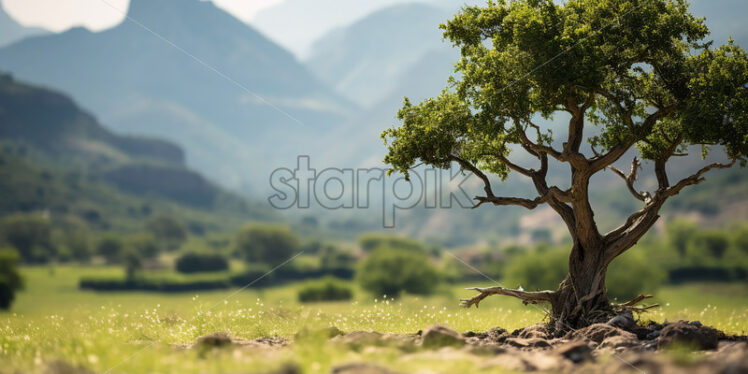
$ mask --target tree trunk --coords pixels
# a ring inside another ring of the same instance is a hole
[[[569,272],[567,276],[561,283],[551,299],[551,325],[558,331],[566,331],[587,326],[594,323],[605,322],[613,315],[612,306],[608,298],[605,283],[607,265],[604,254],[604,248],[584,248],[578,243],[571,251],[569,262]]]

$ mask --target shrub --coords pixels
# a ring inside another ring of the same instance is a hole
[[[156,240],[163,245],[165,249],[170,251],[178,249],[184,242],[187,238],[187,231],[181,223],[172,217],[167,215],[159,215],[152,218],[146,223],[146,229],[153,234]]]
[[[7,248],[9,249],[0,249],[0,309],[6,310],[9,309],[15,297],[16,291],[22,288],[23,282],[17,268],[19,256],[16,250]]]
[[[359,243],[362,249],[366,252],[370,252],[379,247],[384,247],[396,249],[420,252],[424,251],[424,248],[421,243],[415,240],[394,235],[378,233],[370,233],[359,236]]]
[[[39,215],[23,214],[16,214],[4,218],[0,224],[0,242],[5,242],[16,249],[22,260],[26,262],[33,262],[37,263],[49,261],[55,255],[56,250],[51,241],[51,227],[48,221]]]
[[[353,294],[352,290],[344,283],[332,277],[328,277],[321,280],[308,283],[298,291],[298,298],[300,302],[340,301],[345,300],[349,300],[352,298]]]
[[[510,260],[506,269],[507,279],[505,287],[514,288],[520,286],[528,290],[555,290],[568,272],[568,251],[564,250],[544,249],[531,249],[522,254],[518,254]]]
[[[190,252],[182,255],[176,260],[176,270],[180,273],[188,273],[211,272],[229,270],[229,262],[225,257],[219,254],[209,253],[204,253]]]
[[[660,268],[656,265],[647,257],[649,254],[643,251],[639,251],[635,248],[615,259],[609,266],[606,279],[606,286],[609,298],[616,298],[622,301],[627,301],[641,294],[655,292],[659,287],[667,278],[667,274],[665,270]]]
[[[262,224],[247,225],[238,233],[236,241],[237,250],[247,261],[257,263],[262,263],[274,266],[282,263],[290,259],[299,249],[299,242],[297,238],[288,227]]]
[[[415,294],[429,294],[434,290],[440,279],[438,273],[425,254],[399,249],[380,247],[374,251],[362,261],[357,271],[357,278],[363,288],[377,295],[397,295],[403,292]]]
[[[121,262],[124,249],[124,245],[120,237],[111,234],[106,236],[99,240],[96,247],[96,253],[106,259],[107,263],[112,264]]]
[[[127,247],[135,252],[143,258],[152,259],[158,257],[160,250],[159,246],[154,236],[150,233],[142,233],[133,235],[127,238]]]
[[[123,258],[127,280],[130,281],[134,279],[137,272],[142,269],[142,262],[141,258],[139,254],[133,250],[129,250],[124,253]]]
[[[222,279],[207,279],[189,280],[167,279],[150,279],[136,278],[128,280],[127,279],[107,277],[88,277],[82,278],[79,282],[79,288],[97,291],[132,291],[136,290],[141,291],[168,292],[186,292],[225,289],[230,287],[229,281]]]

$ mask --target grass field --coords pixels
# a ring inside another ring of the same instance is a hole
[[[479,309],[460,309],[456,300],[473,294],[459,286],[444,287],[437,295],[427,297],[375,298],[358,291],[353,302],[302,304],[296,302],[296,285],[259,290],[203,292],[199,294],[111,293],[82,292],[77,289],[77,279],[82,276],[111,274],[122,270],[109,268],[61,267],[25,268],[26,288],[18,297],[11,312],[0,314],[0,367],[10,371],[41,372],[48,362],[60,360],[100,372],[176,372],[182,373],[267,371],[291,363],[308,373],[327,373],[333,365],[364,360],[394,365],[400,370],[428,367],[437,372],[471,371],[477,363],[453,358],[441,362],[429,356],[415,356],[403,361],[396,350],[380,349],[373,351],[354,352],[313,338],[277,352],[223,351],[209,353],[177,350],[173,346],[189,344],[201,335],[221,331],[246,339],[271,336],[292,337],[299,329],[335,326],[344,331],[369,330],[384,332],[415,332],[433,323],[444,323],[460,331],[481,331],[500,326],[510,330],[540,322],[545,314],[538,308],[523,305],[510,298],[494,297],[485,301]],[[663,306],[643,317],[660,321],[682,319],[697,320],[730,333],[745,334],[748,330],[748,286],[737,284],[694,284],[660,289],[655,300]]]

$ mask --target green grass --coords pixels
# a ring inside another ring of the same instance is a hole
[[[357,288],[353,302],[298,304],[296,294],[297,284],[262,290],[202,292],[198,294],[110,293],[81,292],[77,288],[77,279],[82,276],[108,276],[120,274],[122,269],[60,266],[53,268],[25,268],[26,290],[19,294],[11,312],[0,314],[0,368],[41,373],[45,363],[59,359],[100,372],[116,367],[112,372],[178,372],[183,373],[264,371],[294,362],[306,373],[327,373],[332,366],[347,362],[370,361],[379,362],[405,372],[423,368],[438,372],[470,372],[480,366],[468,357],[439,360],[425,353],[402,359],[398,350],[383,348],[354,352],[315,340],[295,344],[289,349],[273,353],[229,350],[203,354],[191,350],[181,351],[173,347],[191,343],[200,335],[221,331],[246,339],[268,336],[290,337],[302,328],[335,326],[345,331],[372,330],[383,332],[415,332],[433,323],[444,323],[460,331],[479,331],[498,326],[511,330],[539,322],[543,319],[542,311],[509,298],[496,297],[487,299],[479,309],[464,310],[458,307],[457,299],[473,294],[456,286],[442,289],[437,295],[426,297],[407,296],[397,300],[370,297]],[[662,288],[656,297],[663,307],[647,316],[657,320],[698,320],[731,333],[745,333],[748,329],[748,288],[744,285],[687,285]]]

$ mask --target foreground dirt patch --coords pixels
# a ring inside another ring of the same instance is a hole
[[[298,340],[314,336],[353,351],[368,352],[379,349],[395,349],[401,352],[399,360],[416,362],[420,360],[470,360],[479,369],[503,369],[528,372],[603,373],[631,372],[652,374],[663,373],[748,373],[748,342],[745,336],[728,336],[719,331],[696,322],[681,321],[661,324],[650,322],[644,326],[634,323],[631,315],[615,318],[604,324],[597,324],[559,336],[552,335],[540,324],[511,332],[498,328],[483,332],[458,332],[444,325],[433,325],[413,334],[398,334],[363,331],[343,332],[335,328],[299,332],[292,340],[280,338],[265,338],[250,340],[237,339],[221,332],[200,337],[194,343],[178,348],[200,350],[229,348],[268,353],[281,350]],[[352,373],[397,374],[396,368],[388,368],[365,362],[347,362],[333,367],[331,373]]]

